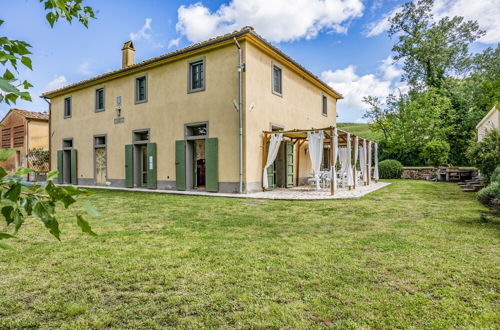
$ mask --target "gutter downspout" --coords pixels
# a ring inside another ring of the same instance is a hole
[[[241,47],[236,38],[237,37],[233,37],[234,41],[238,49],[238,103],[239,125],[239,185],[238,192],[241,193],[243,192],[243,139],[242,106],[242,74],[245,69],[245,67],[242,61],[242,52]]]
[[[48,150],[49,150],[48,168],[49,172],[52,170],[51,165],[51,156],[52,152],[51,139],[51,102],[45,97],[42,96],[40,97],[48,103],[49,122],[49,130],[48,134],[49,142],[48,140],[49,146]]]

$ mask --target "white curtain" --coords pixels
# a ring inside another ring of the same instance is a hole
[[[351,145],[351,134],[347,132],[347,144],[346,153],[347,181],[347,186],[352,186],[353,184],[353,177],[352,166],[351,161],[352,163],[352,157],[351,152],[352,154]]]
[[[357,136],[356,135],[354,142],[354,163],[353,167],[354,181],[355,182],[357,183],[357,179],[358,177],[357,173],[358,173],[356,165],[357,165],[359,151],[359,147],[358,146],[359,140]]]
[[[365,139],[363,139],[363,162],[362,173],[363,181],[364,183],[368,181],[368,175],[366,167],[367,163],[368,165],[368,160],[366,156],[367,144]]]
[[[331,183],[336,191],[337,187],[337,178],[336,167],[338,155],[338,135],[337,128],[334,129],[333,140],[333,146],[334,150],[330,152],[334,152],[333,153],[332,176],[331,177],[332,179]]]
[[[283,133],[277,133],[275,134],[271,134],[270,136],[270,140],[268,150],[267,159],[263,172],[263,186],[266,190],[267,189],[269,185],[268,180],[267,169],[273,164],[275,160],[280,147],[280,145],[283,139]]]
[[[374,178],[375,180],[379,180],[379,176],[378,161],[378,145],[379,144],[375,143],[375,148],[374,153],[375,151],[374,168]]]
[[[312,166],[313,174],[316,180],[316,188],[318,189],[320,188],[320,184],[319,180],[320,170],[323,154],[323,150],[324,132],[321,130],[317,132],[308,132],[309,153],[311,161]]]
[[[371,178],[372,178],[372,170],[371,172],[372,166],[372,143],[370,140],[368,143],[368,177]]]

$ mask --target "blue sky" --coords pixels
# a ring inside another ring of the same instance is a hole
[[[33,71],[21,69],[20,78],[29,80],[35,87],[31,90],[33,102],[19,101],[15,107],[36,111],[47,111],[47,104],[38,97],[42,92],[113,70],[121,66],[121,45],[132,38],[136,49],[136,61],[151,58],[208,38],[249,25],[254,26],[257,32],[272,42],[344,95],[345,99],[338,102],[339,122],[361,122],[365,108],[360,99],[367,95],[384,96],[396,88],[406,88],[401,82],[399,64],[392,61],[391,56],[392,41],[385,32],[387,16],[406,1],[391,0],[247,0],[205,1],[161,1],[157,0],[125,1],[85,1],[95,9],[97,19],[90,22],[88,30],[75,22],[71,25],[61,20],[52,30],[46,21],[42,5],[36,0],[2,0],[0,18],[6,22],[0,28],[0,35],[29,42],[33,47]],[[500,41],[500,26],[496,21],[500,15],[500,0],[436,0],[435,13],[437,17],[445,15],[465,15],[469,19],[475,19],[487,33],[480,41],[473,44],[472,51],[479,51]],[[4,115],[10,107],[0,103],[0,115]]]

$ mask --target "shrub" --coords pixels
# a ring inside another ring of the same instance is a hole
[[[467,152],[467,156],[473,165],[479,169],[487,182],[489,182],[491,176],[500,162],[500,130],[496,129],[492,129],[485,134],[483,141],[479,142],[472,142]]]
[[[427,143],[423,148],[422,152],[422,156],[427,162],[430,165],[437,167],[446,163],[447,162],[450,150],[450,145],[446,141],[438,140],[434,140]]]
[[[493,172],[490,177],[490,182],[500,182],[500,166],[497,166]]]
[[[382,179],[400,179],[403,171],[403,166],[399,161],[395,160],[392,160],[388,159],[390,160],[385,160],[379,163],[379,177]]]
[[[500,211],[500,182],[493,182],[488,186],[482,189],[477,193],[476,198],[483,204],[493,208],[499,211]]]

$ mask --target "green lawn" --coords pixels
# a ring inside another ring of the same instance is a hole
[[[337,200],[310,202],[263,201],[138,193],[98,191],[91,197],[95,206],[103,212],[101,217],[91,219],[97,238],[81,234],[66,213],[62,217],[62,242],[54,241],[36,221],[28,221],[21,231],[19,241],[11,241],[14,251],[0,251],[0,328],[130,328],[199,327],[274,328],[354,328],[358,327],[393,328],[423,327],[438,328],[467,327],[500,328],[499,219],[491,216],[487,222],[479,216],[487,210],[476,202],[473,195],[461,192],[456,184],[415,181],[395,181],[391,185],[358,200]]]
[[[373,141],[377,142],[382,140],[383,136],[383,134],[379,132],[374,132],[370,130],[369,124],[365,123],[337,123],[338,128],[349,132],[363,138]]]

